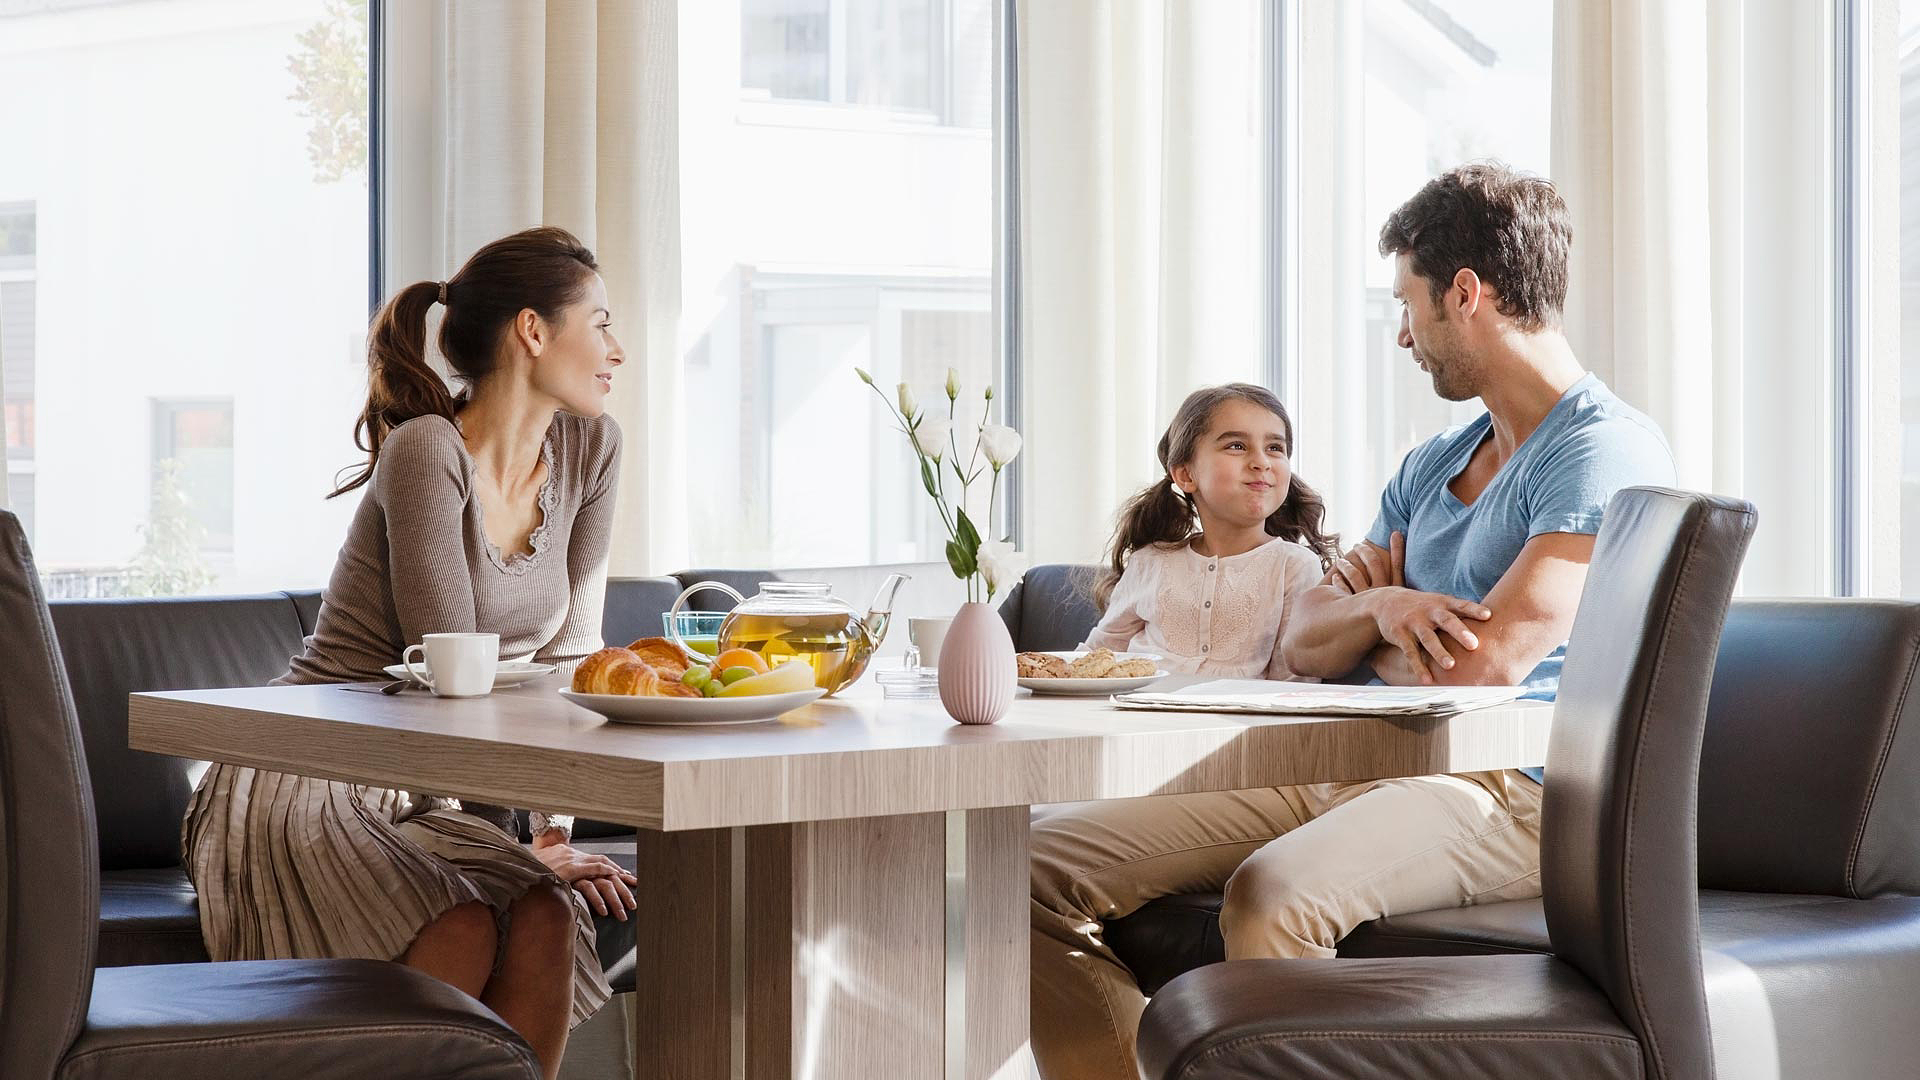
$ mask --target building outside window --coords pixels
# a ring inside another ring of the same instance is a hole
[[[35,474],[34,469],[35,424],[34,385],[36,219],[33,202],[0,203],[0,408],[4,410],[6,488],[9,506],[19,518],[31,544],[34,533]]]
[[[681,4],[683,284],[687,406],[700,441],[689,499],[690,549],[696,565],[821,566],[941,560],[945,534],[920,487],[904,442],[854,368],[866,369],[891,396],[896,382],[914,383],[920,400],[944,413],[946,371],[957,369],[975,406],[999,370],[992,311],[992,0],[746,0],[737,6],[686,0]]]
[[[320,586],[327,578],[357,498],[323,499],[337,471],[355,463],[350,436],[366,387],[369,9],[366,0],[0,0],[0,250],[0,375],[7,417],[10,502],[29,521],[37,558],[56,596],[150,591],[231,592]],[[159,490],[156,464],[174,462],[171,494]],[[156,536],[190,536],[193,542],[156,545]],[[159,565],[160,553],[202,567]]]

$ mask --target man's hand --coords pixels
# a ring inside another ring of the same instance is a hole
[[[1450,670],[1457,664],[1441,634],[1445,633],[1467,651],[1478,650],[1480,643],[1478,636],[1462,621],[1462,617],[1482,622],[1492,619],[1492,612],[1482,604],[1444,594],[1418,591],[1399,586],[1390,586],[1376,591],[1369,598],[1373,615],[1385,648],[1398,649],[1422,684],[1430,686],[1434,682],[1429,663]]]
[[[1336,558],[1322,583],[1334,585],[1356,595],[1371,589],[1404,585],[1405,535],[1395,531],[1390,538],[1390,548],[1386,551],[1367,541],[1362,541],[1343,556]]]

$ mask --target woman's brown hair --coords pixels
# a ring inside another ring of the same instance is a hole
[[[369,455],[364,467],[330,493],[329,498],[357,489],[371,480],[384,438],[397,426],[419,416],[438,415],[454,420],[458,400],[426,358],[426,317],[435,302],[446,305],[437,343],[454,376],[468,387],[492,373],[498,360],[500,343],[514,317],[528,308],[550,323],[583,297],[598,266],[591,251],[565,229],[547,226],[524,230],[489,243],[473,254],[455,275],[444,282],[416,282],[396,292],[373,318],[368,339],[369,394],[355,429],[355,444]]]
[[[1148,545],[1185,543],[1196,533],[1196,512],[1191,495],[1178,490],[1171,481],[1172,470],[1191,462],[1217,408],[1228,401],[1242,400],[1273,413],[1281,420],[1289,456],[1295,450],[1292,421],[1278,398],[1265,388],[1253,384],[1235,383],[1196,390],[1184,400],[1156,448],[1165,477],[1129,499],[1118,516],[1118,526],[1108,554],[1108,565],[1094,589],[1095,601],[1104,609],[1133,552]],[[1324,499],[1294,472],[1283,504],[1265,520],[1265,533],[1301,544],[1319,555],[1324,569],[1338,554],[1338,537],[1320,529],[1325,515]]]

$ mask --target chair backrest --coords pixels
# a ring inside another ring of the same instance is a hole
[[[0,858],[0,1077],[49,1077],[83,1025],[91,993],[99,913],[99,875],[87,768],[64,667],[29,547],[15,514],[0,510],[0,653],[8,667],[0,682],[0,830],[6,837]]]
[[[1703,888],[1864,898],[1920,894],[1920,691],[1920,605],[1906,600],[1847,599],[1739,601],[1729,615],[1715,675],[1702,757],[1699,802],[1700,883]]]
[[[127,731],[128,696],[131,692],[263,685],[287,672],[290,658],[301,651],[302,626],[297,606],[285,593],[244,596],[67,600],[53,602],[51,614],[77,710],[93,791],[101,869],[110,870],[172,867],[181,864],[180,822],[204,763],[129,749]]]
[[[1072,650],[1085,640],[1102,613],[1092,594],[1102,568],[1085,564],[1045,564],[1029,569],[999,609],[1017,651],[1055,651]]]
[[[1695,815],[1701,741],[1718,640],[1755,519],[1750,503],[1656,488],[1628,488],[1609,502],[1568,644],[1548,754],[1541,839],[1543,904],[1554,953],[1599,985],[1645,1047],[1647,1075],[1660,1080],[1710,1076],[1712,1055],[1699,953]]]

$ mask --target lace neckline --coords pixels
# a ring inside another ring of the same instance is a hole
[[[503,554],[497,545],[487,536],[484,526],[484,510],[475,499],[472,506],[480,529],[480,537],[490,561],[501,571],[512,576],[523,576],[531,571],[546,548],[548,535],[557,510],[558,492],[554,452],[554,426],[550,426],[542,442],[541,459],[546,468],[546,474],[537,498],[541,518],[527,537],[528,551]],[[465,445],[463,429],[457,417],[452,422],[460,437],[459,444],[466,466],[470,485],[477,477],[477,464]],[[554,425],[560,422],[556,414]]]

